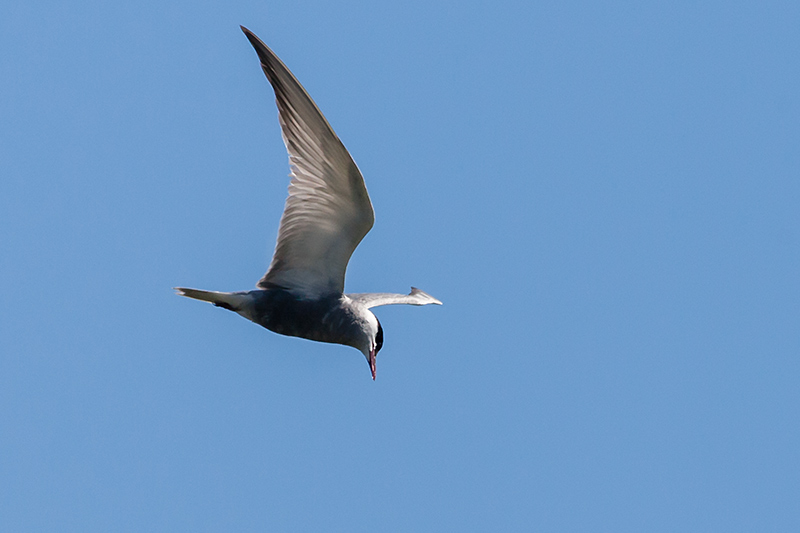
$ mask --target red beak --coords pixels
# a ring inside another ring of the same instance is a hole
[[[370,367],[372,375],[373,380],[377,379],[376,378],[376,354],[375,350],[370,350],[368,360]]]

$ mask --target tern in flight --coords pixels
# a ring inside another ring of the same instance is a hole
[[[363,353],[369,364],[373,380],[376,375],[376,357],[383,344],[383,328],[369,308],[392,304],[428,305],[442,302],[413,286],[409,295],[385,293],[344,294],[344,281],[347,264],[356,247],[374,224],[374,211],[361,173],[346,149],[309,95],[279,58],[253,33],[242,26],[243,31],[256,51],[263,70],[275,93],[282,135],[289,155],[291,177],[288,196],[280,223],[275,251],[270,266],[255,290],[229,293],[176,287],[177,294],[207,302],[232,311],[276,333],[354,347]]]

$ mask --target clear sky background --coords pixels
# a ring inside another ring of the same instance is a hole
[[[16,531],[799,531],[800,514],[800,5],[796,1],[704,2],[450,2],[298,1],[245,2],[8,2],[0,21],[0,530]],[[173,295],[173,285],[218,290],[249,290],[267,269],[288,184],[288,165],[271,90],[239,25],[250,27],[282,58],[317,102],[363,171],[376,212],[376,224],[350,261],[347,290],[405,292],[413,284],[442,300],[445,306],[377,308],[386,336],[374,383],[363,355],[350,348],[281,337],[221,309]]]

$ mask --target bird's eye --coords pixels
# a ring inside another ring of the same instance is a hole
[[[375,342],[376,342],[375,349],[376,355],[378,351],[379,352],[382,347],[383,343],[383,330],[381,325],[379,321],[378,322],[378,329]]]

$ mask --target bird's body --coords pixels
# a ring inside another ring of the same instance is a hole
[[[343,294],[346,267],[352,253],[374,223],[374,213],[361,173],[345,148],[305,90],[272,51],[251,32],[242,27],[261,60],[262,67],[275,92],[283,138],[289,153],[292,179],[279,230],[275,252],[269,269],[253,291],[227,293],[177,287],[179,294],[231,310],[276,333],[355,347],[366,356],[375,380],[375,358],[383,343],[383,329],[370,307],[393,304],[428,305],[442,302],[415,288],[407,295],[387,293]]]
[[[354,339],[358,339],[358,332],[365,329],[364,323],[377,322],[376,318],[365,306],[354,301],[344,294],[332,293],[324,297],[311,299],[299,297],[284,289],[260,289],[244,292],[224,293],[191,289],[177,289],[185,296],[210,302],[217,306],[233,311],[273,332],[284,335],[304,338],[316,341],[354,346]]]

